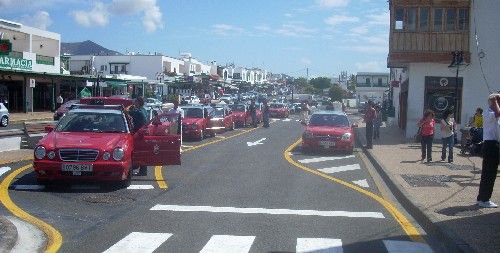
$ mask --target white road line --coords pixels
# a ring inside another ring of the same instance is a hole
[[[126,253],[139,252],[143,253],[148,252],[153,252],[162,244],[173,235],[169,233],[151,233],[137,232],[133,232],[128,235],[112,246],[104,252],[107,253]]]
[[[188,148],[194,147],[191,145],[181,145],[181,147]]]
[[[243,236],[221,235],[213,235],[208,242],[200,252],[201,253],[218,253],[249,252],[255,238],[255,236]]]
[[[361,180],[353,181],[351,182],[365,188],[369,188],[369,185],[366,179]]]
[[[214,137],[224,139],[227,137],[223,136],[217,135]]]
[[[379,212],[360,212],[338,211],[330,211],[308,210],[275,209],[255,208],[247,208],[225,207],[201,206],[193,206],[171,205],[155,205],[149,210],[156,211],[162,211],[185,212],[201,212],[224,213],[256,214],[283,215],[313,216],[330,217],[340,217],[363,218],[385,218],[383,214]]]
[[[290,119],[284,119],[281,121],[286,122],[288,122],[292,120]]]
[[[151,189],[155,189],[153,185],[131,185],[126,189],[133,190],[140,190]]]
[[[5,173],[11,170],[11,168],[9,167],[1,167],[0,170],[0,177]]]
[[[339,160],[342,159],[353,158],[356,156],[352,155],[348,155],[350,156],[336,157],[321,157],[313,158],[298,160],[299,162],[304,164],[320,162],[327,161]]]
[[[14,189],[17,190],[41,190],[45,189],[45,186],[43,185],[14,185]]]
[[[343,253],[342,245],[342,241],[340,239],[320,238],[297,238],[296,251],[298,253],[308,252],[335,253]]]
[[[361,169],[361,168],[359,164],[353,164],[351,165],[350,165],[334,167],[319,169],[317,170],[328,174],[334,173],[346,171],[358,170]]]
[[[388,252],[389,253],[431,253],[433,252],[429,245],[423,243],[407,241],[384,240],[383,240],[383,242]]]
[[[21,137],[8,137],[6,138],[1,138],[0,140],[2,144],[1,144],[0,148],[0,152],[7,151],[18,150],[20,149]]]

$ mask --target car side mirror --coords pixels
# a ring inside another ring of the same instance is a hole
[[[44,129],[46,133],[49,133],[53,131],[54,129],[54,127],[52,126],[45,126]]]

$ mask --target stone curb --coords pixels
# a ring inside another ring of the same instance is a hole
[[[17,229],[16,229],[15,225],[6,218],[4,216],[0,216],[0,231],[2,231],[0,234],[0,253],[5,253],[10,252],[15,245],[17,241],[18,235]]]
[[[13,129],[11,130],[4,130],[0,131],[0,137],[16,136],[23,135],[24,135],[25,132],[21,129]]]
[[[359,146],[387,185],[390,190],[402,205],[410,214],[423,228],[426,232],[436,238],[442,248],[450,250],[450,252],[471,253],[476,253],[473,249],[454,232],[436,224],[439,221],[431,214],[427,213],[417,204],[412,202],[409,195],[403,187],[403,186],[396,184],[391,178],[391,174],[382,165],[369,150],[362,146],[360,137],[361,131],[357,129],[356,136],[356,140]]]
[[[11,120],[10,119],[9,124],[14,123],[22,123],[30,121],[44,121],[53,120],[53,117],[46,117],[42,118],[38,118],[30,119],[29,118],[23,119]]]

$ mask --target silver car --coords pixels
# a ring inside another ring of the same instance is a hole
[[[0,103],[0,126],[5,127],[8,125],[9,121],[9,114],[8,110],[4,104],[2,103]]]

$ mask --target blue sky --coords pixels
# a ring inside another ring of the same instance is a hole
[[[308,67],[310,76],[337,76],[343,69],[353,73],[359,71],[386,71],[386,60],[388,49],[389,14],[387,1],[379,0],[187,0],[0,0],[0,18],[17,21],[25,24],[60,33],[63,42],[75,42],[91,40],[107,48],[123,52],[159,52],[176,57],[181,52],[190,52],[195,57],[206,62],[214,60],[221,64],[234,62],[238,66],[265,68],[276,73],[286,73],[295,76],[305,76]]]

